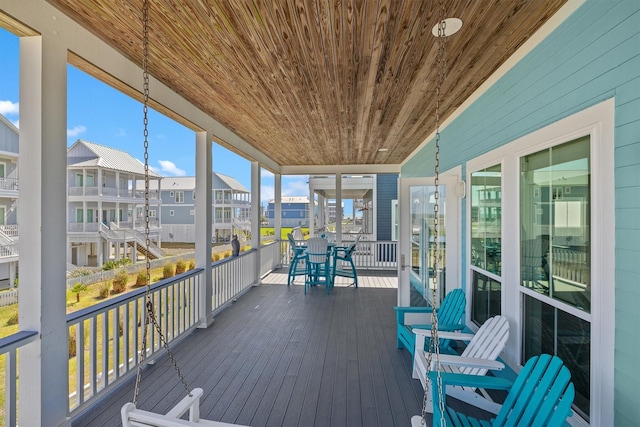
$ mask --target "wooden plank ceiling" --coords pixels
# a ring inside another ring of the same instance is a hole
[[[435,130],[436,39],[430,32],[437,23],[437,2],[416,0],[150,0],[150,72],[158,79],[281,165],[400,164]],[[444,0],[447,17],[458,17],[464,22],[462,31],[446,39],[447,68],[443,91],[442,120],[447,117],[564,4],[566,0]],[[141,64],[142,0],[47,0],[53,5],[111,45],[135,63]]]

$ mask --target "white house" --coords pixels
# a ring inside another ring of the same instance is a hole
[[[68,262],[76,266],[100,266],[110,259],[120,259],[126,257],[136,260],[137,252],[145,252],[144,222],[141,208],[144,204],[144,177],[145,173],[143,164],[124,151],[78,139],[67,151],[67,216]],[[149,257],[155,258],[163,255],[160,249],[160,220],[159,216],[161,203],[157,190],[150,192],[150,238],[153,243]],[[149,177],[154,183],[153,188],[160,188],[161,176],[149,170]]]
[[[13,286],[16,275],[18,256],[18,231],[17,220],[18,194],[18,175],[19,131],[13,124],[0,114],[0,290]]]
[[[249,214],[251,206],[250,192],[238,181],[232,177],[213,172],[212,185],[213,189],[212,196],[213,213],[212,218],[212,241],[219,242],[229,241],[234,233],[240,233],[250,230]],[[161,192],[162,232],[161,240],[173,242],[195,242],[195,207],[196,181],[195,177],[164,177]]]

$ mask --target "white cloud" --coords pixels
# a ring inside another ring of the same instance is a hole
[[[262,185],[260,194],[261,196],[261,203],[263,204],[267,204],[270,200],[274,199],[274,187],[269,185]]]
[[[184,176],[186,175],[186,171],[179,168],[172,162],[167,160],[158,160],[159,165],[160,163],[161,171],[171,176]]]
[[[13,103],[12,101],[6,100],[0,100],[0,114],[4,115],[17,114],[19,113],[19,103]]]
[[[123,128],[117,128],[115,131],[115,136],[118,137],[126,137],[127,135],[127,133],[125,129]]]
[[[308,176],[296,176],[295,178],[291,178],[283,179],[282,196],[309,196],[309,191]]]
[[[81,125],[77,125],[71,129],[67,129],[67,137],[76,137],[87,130],[85,126]]]
[[[261,178],[273,178],[274,176],[274,174],[268,170],[263,168],[261,170]]]

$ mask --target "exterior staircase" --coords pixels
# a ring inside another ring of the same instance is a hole
[[[130,247],[133,247],[135,243],[137,251],[149,259],[157,259],[166,256],[163,250],[150,241],[149,250],[146,249],[146,238],[144,234],[134,229],[128,228],[119,228],[116,223],[111,223],[109,228],[103,224],[100,225],[100,233],[102,237],[109,241],[124,242]]]

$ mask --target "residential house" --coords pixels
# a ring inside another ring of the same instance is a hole
[[[213,211],[212,222],[213,226],[212,237],[212,242],[229,242],[233,234],[243,234],[250,230],[249,214],[251,207],[251,201],[250,192],[238,181],[232,177],[214,172],[212,181],[213,191],[212,195]],[[162,205],[162,240],[168,242],[195,242],[195,216],[196,182],[195,177],[164,177],[162,185],[162,189],[160,193]]]
[[[525,2],[476,2],[442,2],[448,12],[463,19],[462,31],[444,39],[431,36],[438,12],[435,2],[396,2],[390,14],[385,3],[361,2],[356,8],[334,7],[331,20],[314,19],[328,11],[304,7],[284,21],[270,18],[286,15],[280,2],[264,2],[263,25],[238,25],[255,21],[255,8],[212,8],[213,2],[196,2],[203,13],[193,13],[193,1],[152,10],[153,22],[189,23],[188,34],[167,25],[161,37],[150,38],[153,56],[167,60],[152,61],[153,101],[195,131],[197,194],[209,194],[212,141],[220,140],[252,160],[252,195],[259,197],[261,165],[274,173],[277,204],[281,176],[293,174],[336,175],[338,187],[343,174],[399,173],[398,305],[411,306],[414,294],[433,282],[427,256],[437,249],[447,269],[441,292],[461,287],[467,296],[466,325],[474,332],[487,316],[499,313],[509,320],[511,334],[501,357],[510,373],[519,371],[528,357],[543,353],[558,354],[568,366],[576,391],[573,425],[637,426],[640,376],[638,347],[640,256],[640,2],[632,0],[544,0]],[[90,405],[101,406],[100,394],[121,385],[135,369],[114,370],[114,382],[107,381],[107,359],[102,383],[97,381],[98,364],[93,364],[88,382],[80,383],[71,405],[67,392],[69,357],[67,345],[70,319],[65,316],[63,235],[64,211],[64,160],[54,155],[66,144],[66,92],[68,61],[129,93],[143,90],[139,70],[142,45],[132,32],[141,27],[139,10],[129,2],[73,2],[57,0],[2,1],[2,24],[21,37],[20,116],[21,170],[21,199],[34,209],[20,209],[21,239],[33,250],[21,252],[20,261],[26,280],[20,286],[19,408],[21,425],[67,425]],[[196,263],[199,326],[216,328],[212,300],[219,295],[219,285],[242,280],[242,286],[257,285],[273,247],[261,248],[258,233],[252,233],[252,250],[228,263],[238,267],[233,274],[212,275],[209,223],[197,220]],[[220,394],[238,413],[250,409],[263,422],[284,423],[292,390],[302,390],[298,400],[313,408],[318,400],[304,393],[309,377],[282,379],[287,398],[261,391],[254,401],[242,393]],[[418,413],[414,388],[381,388],[381,393],[402,397],[375,413],[391,421],[411,402]],[[386,361],[401,351],[376,339],[366,343]],[[154,389],[154,409],[168,408],[176,399]],[[446,74],[439,97],[437,52],[446,53]],[[390,368],[376,379],[412,374],[399,364],[385,363]],[[196,219],[211,215],[211,204],[196,202]],[[203,51],[216,58],[216,67],[202,67]],[[225,370],[245,372],[246,358],[239,361]],[[322,402],[331,414],[331,393],[319,393]],[[187,356],[200,347],[177,342]],[[345,49],[327,48],[327,35]],[[276,350],[274,358],[289,362],[290,358]],[[366,413],[364,405],[342,413]],[[378,331],[394,329],[392,313],[389,322]],[[271,401],[288,403],[273,409]],[[251,218],[260,217],[254,204]],[[363,356],[352,351],[354,362]]]
[[[67,149],[68,227],[67,232],[68,244],[67,261],[76,266],[100,266],[108,260],[116,260],[127,257],[135,261],[139,253],[154,258],[162,256],[160,226],[161,201],[157,194],[162,177],[153,171],[149,171],[150,187],[155,188],[150,193],[150,253],[146,253],[144,233],[146,226],[142,207],[145,203],[144,190],[144,181],[145,173],[143,164],[126,152],[80,139]]]
[[[5,289],[13,286],[16,278],[18,255],[18,237],[17,212],[19,191],[18,178],[19,130],[8,120],[0,114],[0,289]]]
[[[309,199],[305,196],[285,196],[281,198],[281,226],[286,228],[305,227],[309,227]],[[269,227],[273,227],[275,223],[275,202],[273,199],[268,201],[266,217],[267,215],[267,224]]]

